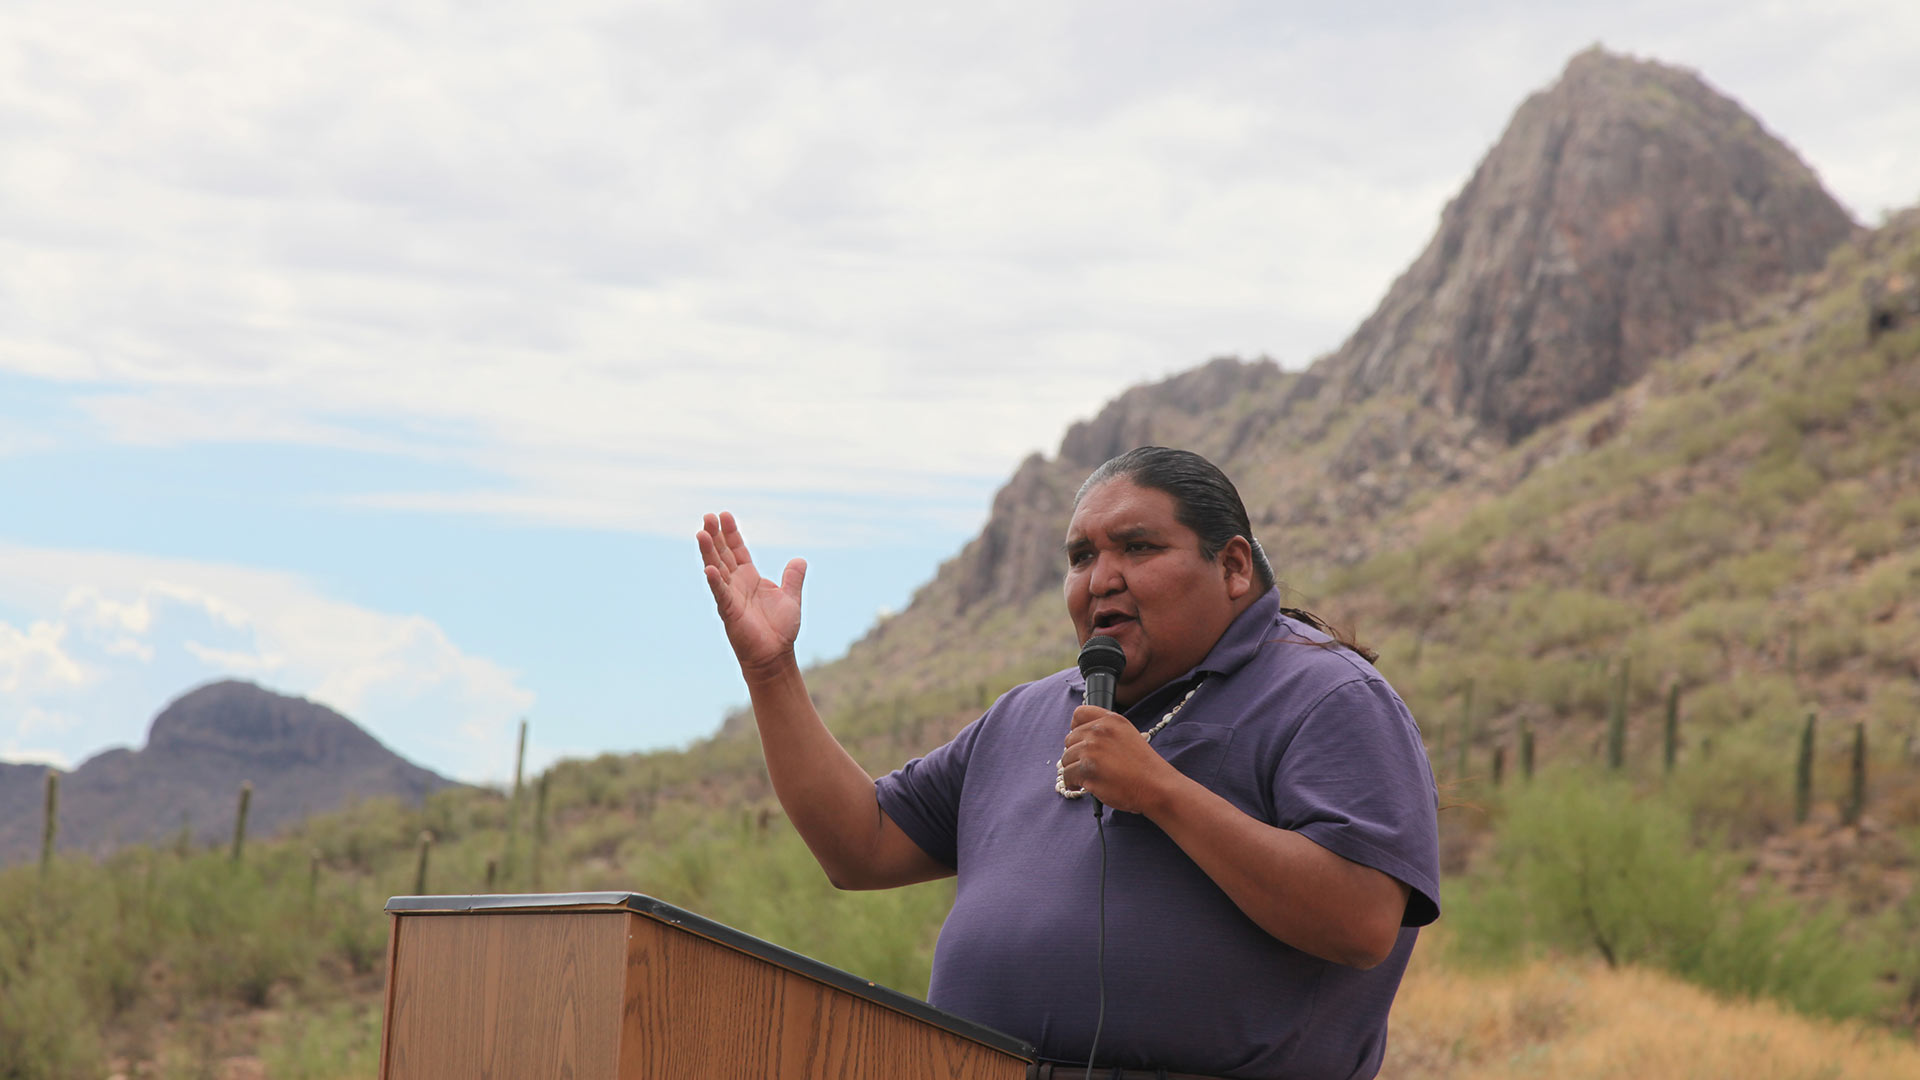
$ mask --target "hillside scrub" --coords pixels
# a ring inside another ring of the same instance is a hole
[[[1396,1001],[1384,1074],[1409,1080],[1516,1080],[1548,1076],[1570,1080],[1652,1080],[1714,1076],[1759,1080],[1871,1080],[1920,1073],[1920,1051],[1910,1041],[1860,1024],[1810,1018],[1764,1002],[1731,1001],[1648,967],[1606,968],[1598,959],[1540,958],[1515,967],[1491,970],[1448,963],[1448,930],[1435,928],[1433,949],[1422,941]]]
[[[1847,1017],[1869,1016],[1886,1003],[1875,982],[1878,958],[1871,942],[1848,940],[1839,918],[1763,890],[1742,896],[1731,860],[1714,843],[1697,844],[1698,822],[1683,806],[1620,780],[1559,768],[1499,800],[1491,863],[1449,887],[1446,901],[1451,948],[1464,961],[1513,963],[1547,953],[1597,956],[1610,967],[1652,966],[1731,997],[1776,999],[1810,1014]]]
[[[201,1075],[236,1053],[261,1057],[274,1077],[359,1077],[377,1056],[378,1000],[385,959],[385,897],[411,890],[416,838],[423,827],[437,832],[430,892],[478,893],[506,845],[507,798],[469,789],[438,793],[416,810],[383,800],[312,819],[291,835],[255,842],[237,867],[223,851],[132,848],[105,862],[60,858],[44,886],[33,866],[0,871],[0,1075],[27,1078],[103,1075],[109,1060],[160,1062],[165,1075]],[[1738,792],[1767,807],[1786,797],[1755,778],[1774,769],[1766,724],[1751,722],[1722,733],[1715,754],[1676,773],[1667,794],[1632,780],[1585,775],[1567,766],[1492,792],[1478,776],[1463,783],[1473,802],[1442,816],[1476,815],[1489,854],[1474,871],[1448,880],[1445,917],[1421,970],[1460,979],[1528,978],[1536,963],[1611,953],[1622,970],[1661,968],[1732,999],[1773,1000],[1807,1013],[1898,1020],[1885,987],[1920,987],[1920,897],[1880,919],[1850,923],[1762,889],[1750,892],[1724,848],[1723,824],[1751,811],[1747,804],[1714,802]],[[693,751],[562,762],[551,771],[545,890],[628,890],[647,893],[908,993],[925,994],[934,939],[952,897],[950,881],[870,894],[834,891],[776,807],[765,801],[761,780],[731,772],[735,754]],[[926,732],[904,729],[890,745],[877,735],[865,753],[900,760],[919,749]],[[495,891],[517,891],[525,881],[500,880]],[[691,762],[719,763],[705,776]]]

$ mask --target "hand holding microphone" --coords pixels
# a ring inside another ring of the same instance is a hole
[[[1124,650],[1112,637],[1100,635],[1089,638],[1079,653],[1078,665],[1086,681],[1084,704],[1109,711],[1113,711],[1117,681],[1124,668],[1126,660]],[[1096,817],[1100,816],[1103,808],[1098,798],[1089,795]]]

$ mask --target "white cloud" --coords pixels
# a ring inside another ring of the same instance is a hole
[[[46,765],[62,771],[70,771],[75,763],[63,752],[54,748],[25,746],[15,741],[0,742],[0,759],[15,764],[33,764]]]
[[[285,667],[288,659],[282,654],[259,655],[241,650],[216,648],[194,640],[183,640],[180,646],[209,668],[252,679],[266,678]]]
[[[534,702],[513,671],[463,650],[427,617],[375,611],[328,597],[296,575],[248,568],[114,553],[71,551],[0,545],[0,612],[46,613],[22,631],[0,620],[0,689],[9,694],[9,713],[0,713],[0,741],[17,760],[34,735],[34,753],[78,756],[104,744],[139,744],[147,722],[165,701],[195,684],[223,677],[241,677],[334,706],[416,761],[461,777],[494,777],[510,755],[511,724]]]
[[[73,716],[35,707],[27,707],[17,725],[18,735],[29,735],[39,732],[57,732],[66,730],[75,726],[77,721]]]
[[[263,442],[364,450],[469,466],[497,479],[482,491],[362,492],[367,503],[677,533],[695,496],[778,488],[837,498],[887,493],[902,474],[994,479],[1123,387],[1225,353],[1268,354],[1295,366],[1339,342],[1428,238],[1441,208],[1525,94],[1549,82],[1568,55],[1594,40],[1697,67],[1796,144],[1862,216],[1920,197],[1920,103],[1911,92],[1907,43],[1920,37],[1915,4],[1624,3],[1599,12],[1499,3],[1445,15],[1425,4],[1353,11],[1232,3],[1185,9],[1078,2],[971,5],[963,14],[892,4],[566,2],[535,7],[348,2],[279,5],[207,0],[157,14],[139,4],[43,0],[12,5],[0,55],[0,135],[0,370],[69,383],[95,435],[124,443]]]
[[[67,615],[88,626],[123,630],[136,635],[146,633],[152,624],[152,610],[144,596],[130,602],[123,603],[112,600],[102,595],[97,587],[90,585],[80,585],[70,590],[63,605],[63,609]]]
[[[64,624],[43,620],[34,620],[24,631],[0,620],[0,692],[23,697],[36,693],[82,686],[89,680],[87,670],[68,651],[65,644],[68,629]]]

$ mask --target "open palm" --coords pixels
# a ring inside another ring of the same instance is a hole
[[[703,530],[696,535],[707,580],[730,643],[743,669],[771,665],[790,657],[799,631],[801,615],[801,591],[806,569],[805,560],[796,558],[788,563],[778,585],[759,574],[731,513],[705,514]]]

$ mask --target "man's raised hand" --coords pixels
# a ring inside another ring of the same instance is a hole
[[[695,535],[704,565],[704,573],[729,640],[744,674],[790,661],[800,626],[801,591],[806,569],[805,559],[795,558],[788,563],[778,586],[757,571],[732,513],[705,514],[702,530]]]

